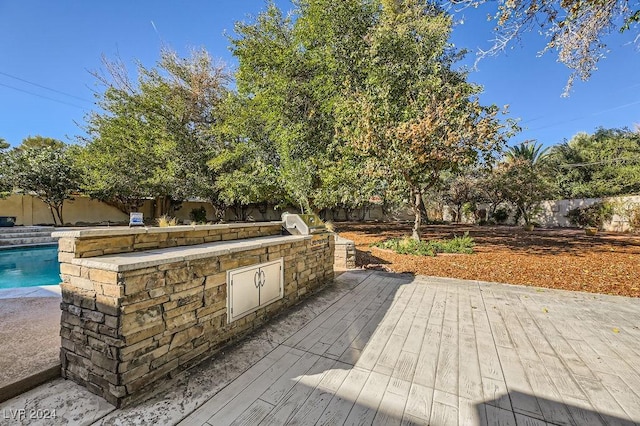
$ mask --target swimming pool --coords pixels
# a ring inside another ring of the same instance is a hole
[[[47,246],[0,250],[0,289],[22,287],[26,287],[46,285],[55,285],[60,283],[60,266],[57,258],[58,248],[56,244],[51,246]]]

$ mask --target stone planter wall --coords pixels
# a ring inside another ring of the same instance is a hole
[[[202,239],[210,238],[225,239],[225,233],[209,235],[211,230],[176,231],[141,234],[133,228],[131,236],[120,229],[118,235],[97,235],[95,230],[56,233],[60,240],[62,284],[61,356],[63,377],[81,384],[118,407],[130,404],[143,396],[154,387],[154,383],[193,365],[210,356],[224,345],[244,335],[287,307],[292,305],[333,278],[334,238],[330,233],[308,236],[267,236],[197,244]],[[284,258],[284,298],[232,323],[227,322],[227,270]],[[236,237],[253,235],[257,232],[271,234],[275,226],[231,227]],[[158,247],[166,243],[169,247],[140,252],[131,252],[140,248],[137,244],[152,244]],[[94,256],[99,252],[106,253],[121,249],[121,254]],[[143,242],[139,235],[153,236],[152,241]],[[196,245],[173,247],[174,242]]]

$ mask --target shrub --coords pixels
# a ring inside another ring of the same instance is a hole
[[[454,236],[454,238],[447,240],[417,241],[408,237],[402,238],[390,239],[372,244],[373,246],[394,251],[399,254],[407,254],[429,256],[434,256],[438,253],[458,253],[469,254],[473,253],[474,241],[466,232],[463,236]]]
[[[613,205],[605,202],[597,202],[589,206],[583,207],[579,207],[569,210],[565,216],[569,221],[572,224],[579,227],[591,227],[602,228],[604,222],[609,221],[613,218],[614,210]]]
[[[505,223],[508,219],[510,214],[508,210],[504,208],[499,208],[501,209],[498,209],[491,215],[495,222],[500,224]]]
[[[629,225],[633,231],[640,231],[640,204],[637,204],[632,207],[630,207],[628,211],[629,221]]]
[[[207,214],[206,210],[202,205],[200,208],[196,208],[192,209],[189,215],[191,220],[196,223],[206,223],[207,221]]]
[[[177,224],[177,218],[174,218],[167,215],[163,215],[157,219],[156,220],[159,227],[163,227],[176,226]]]

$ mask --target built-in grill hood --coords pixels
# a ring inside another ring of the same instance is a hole
[[[285,213],[282,215],[283,223],[283,227],[289,234],[296,235],[308,235],[326,232],[327,230],[324,224],[320,218],[313,214],[293,214]]]

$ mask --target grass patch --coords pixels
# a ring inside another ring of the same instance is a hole
[[[440,253],[456,253],[469,254],[473,253],[473,248],[475,244],[473,238],[466,233],[462,236],[455,236],[451,239],[426,241],[418,241],[414,240],[409,237],[391,239],[374,243],[371,245],[379,248],[391,250],[399,254],[408,254],[426,256],[434,256]]]

